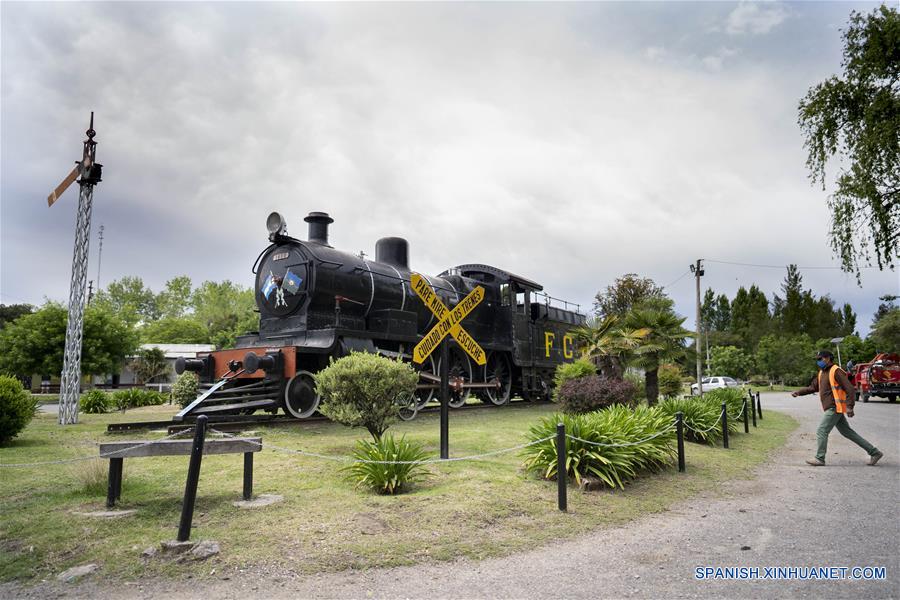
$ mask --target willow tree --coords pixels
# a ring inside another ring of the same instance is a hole
[[[833,76],[810,89],[799,105],[799,123],[805,138],[804,145],[808,152],[807,164],[812,182],[826,188],[826,164],[832,161],[838,171],[828,203],[832,218],[830,243],[844,270],[859,275],[860,262],[871,263],[871,249],[879,269],[892,268],[900,258],[900,14],[897,9],[882,5],[870,14],[851,13],[847,29],[843,32],[844,46],[841,77]]]

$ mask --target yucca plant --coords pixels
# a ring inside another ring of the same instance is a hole
[[[429,473],[421,461],[428,460],[429,456],[420,443],[407,441],[404,436],[397,440],[390,433],[372,441],[359,440],[352,457],[357,461],[341,470],[347,472],[347,479],[356,482],[357,486],[372,488],[376,493],[393,495],[401,492],[406,485],[424,479]]]
[[[633,411],[624,406],[614,406],[606,409],[581,415],[557,414],[545,418],[530,428],[528,436],[531,442],[554,435],[555,437],[525,448],[525,468],[547,479],[555,479],[557,475],[557,460],[555,434],[557,423],[564,423],[567,434],[579,439],[568,438],[566,445],[566,473],[580,484],[583,477],[594,476],[610,487],[624,488],[624,482],[634,478],[643,470],[656,470],[670,463],[674,456],[674,433],[669,431],[652,439],[648,439],[670,427],[665,416],[644,407]]]
[[[717,402],[703,398],[666,399],[658,405],[658,410],[673,422],[677,412],[682,412],[685,426],[684,433],[686,439],[700,443],[713,444],[722,438],[721,424],[717,423],[721,413],[721,401]],[[737,422],[732,419],[728,424],[730,434],[737,431]]]
[[[741,388],[719,388],[704,393],[703,400],[707,401],[717,406],[721,409],[721,403],[726,401],[728,415],[730,420],[736,420],[739,416],[742,410],[743,402],[747,395]]]

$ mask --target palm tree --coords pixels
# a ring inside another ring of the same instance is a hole
[[[644,330],[648,332],[642,339],[640,345],[634,349],[638,362],[645,370],[645,387],[648,404],[652,406],[656,403],[659,394],[658,371],[662,363],[678,356],[684,350],[684,338],[692,336],[691,332],[681,327],[686,318],[679,317],[672,311],[653,308],[635,308],[627,314],[624,320],[625,326],[634,330]]]
[[[614,379],[622,379],[625,368],[637,349],[641,346],[643,338],[649,334],[648,329],[633,329],[621,326],[619,317],[611,314],[601,318],[591,318],[586,325],[575,329],[572,333],[581,348],[582,357],[595,361],[604,376]]]

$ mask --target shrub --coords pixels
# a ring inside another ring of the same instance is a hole
[[[36,408],[36,403],[31,394],[25,390],[19,380],[11,376],[0,375],[0,445],[5,445],[18,435],[27,425],[35,414]]]
[[[405,485],[423,479],[428,473],[423,464],[419,462],[428,459],[428,454],[419,443],[407,441],[404,436],[397,442],[392,435],[384,435],[371,442],[364,440],[358,441],[353,456],[357,461],[378,461],[376,462],[356,462],[342,470],[346,472],[348,479],[356,482],[357,486],[368,487],[381,494],[396,494],[403,490]]]
[[[676,397],[680,395],[682,390],[681,370],[676,365],[666,364],[660,366],[658,373],[659,394],[664,397]]]
[[[743,405],[743,401],[747,396],[746,392],[739,388],[719,388],[704,393],[703,399],[713,405],[721,409],[722,402],[726,402],[729,418],[736,418],[741,412]]]
[[[685,439],[701,443],[714,444],[722,437],[721,426],[718,422],[721,412],[721,399],[717,404],[706,396],[701,398],[666,399],[658,405],[659,411],[667,416],[670,422],[674,422],[676,412],[682,412],[685,426]],[[737,431],[737,422],[733,419],[728,422],[730,433]]]
[[[623,379],[634,385],[635,391],[633,398],[633,402],[636,404],[640,402],[645,402],[646,400],[645,378],[640,374],[628,371],[624,374]]]
[[[529,429],[528,438],[532,442],[553,436],[524,450],[526,469],[546,479],[555,479],[557,475],[557,455],[555,436],[557,423],[564,423],[567,434],[579,439],[567,438],[566,449],[567,474],[580,483],[584,476],[594,476],[610,487],[624,488],[624,482],[634,478],[644,470],[657,470],[671,464],[676,452],[673,443],[675,439],[674,429],[653,437],[671,427],[671,421],[656,409],[640,407],[633,411],[624,406],[614,406],[588,414],[572,415],[558,413],[544,419]],[[599,447],[596,443],[607,444]]]
[[[87,392],[80,397],[80,410],[85,413],[92,414],[100,414],[108,412],[112,406],[112,402],[110,396],[102,391],[95,389]]]
[[[155,391],[138,388],[129,388],[131,389],[122,390],[115,392],[112,396],[113,403],[117,410],[125,411],[126,409],[137,408],[145,406],[160,405],[165,403],[165,395]]]
[[[630,382],[623,380],[608,379],[601,376],[594,375],[569,380],[561,386],[557,393],[557,400],[560,404],[563,411],[567,413],[585,413],[618,404],[634,406],[634,387]]]
[[[199,390],[199,378],[195,373],[188,371],[184,371],[176,380],[172,386],[171,393],[171,398],[172,402],[184,408],[197,398]]]
[[[564,363],[557,366],[553,379],[554,387],[553,398],[558,401],[557,394],[561,387],[567,382],[574,379],[589,376],[597,375],[597,369],[589,360],[583,359],[579,359],[571,363]]]
[[[323,400],[319,411],[330,419],[352,427],[363,426],[377,440],[398,417],[401,406],[399,400],[414,394],[419,375],[409,364],[364,352],[354,352],[335,361],[315,375],[317,390]]]

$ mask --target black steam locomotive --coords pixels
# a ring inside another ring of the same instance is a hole
[[[287,236],[285,220],[276,212],[267,219],[270,244],[259,256],[254,265],[256,299],[260,315],[259,331],[239,337],[235,348],[199,354],[196,359],[178,360],[176,372],[195,371],[201,376],[201,395],[176,417],[192,414],[250,414],[259,409],[275,413],[280,408],[297,419],[311,416],[320,404],[312,375],[334,359],[355,351],[365,351],[410,360],[413,347],[435,323],[435,318],[410,287],[409,246],[403,238],[389,237],[377,241],[375,260],[334,249],[328,242],[328,226],[334,221],[324,212],[311,212],[304,220],[310,225],[307,242]],[[514,395],[533,400],[547,397],[554,370],[559,363],[575,360],[575,349],[570,330],[586,322],[581,312],[542,293],[542,285],[486,264],[465,264],[447,270],[435,277],[423,276],[449,308],[480,284],[485,290],[484,300],[465,318],[464,327],[486,352],[486,365],[478,366],[454,342],[449,351],[452,408],[462,406],[471,394],[488,403],[503,405]],[[439,357],[437,351],[419,367],[420,383],[413,402],[418,409],[434,397],[439,384]]]

